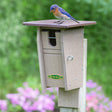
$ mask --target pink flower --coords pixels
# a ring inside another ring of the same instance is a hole
[[[55,89],[58,93],[59,89],[57,86]]]
[[[100,86],[96,88],[96,91],[101,91],[102,89],[102,87]]]
[[[53,100],[57,97],[54,95],[52,95],[49,97]]]
[[[20,87],[20,88],[17,89],[19,93],[25,97],[25,98],[29,99],[33,99],[37,98],[37,97],[39,94],[39,90],[38,89],[34,90],[33,89],[29,87],[25,88]]]
[[[18,105],[19,103],[19,94],[8,94],[6,97],[10,100],[13,105]]]
[[[53,111],[54,110],[54,106],[55,104],[53,100],[49,97],[48,96],[40,95],[37,102],[38,105],[37,106],[38,111],[49,110]]]
[[[99,102],[96,96],[95,95],[87,94],[86,99],[87,101],[87,105],[88,109],[87,107],[88,110],[92,109],[97,110],[98,108],[98,104]]]
[[[109,108],[112,112],[112,101],[110,102],[109,103]]]
[[[97,84],[95,83],[91,80],[90,79],[87,83],[87,87],[89,88],[93,88],[97,87]]]
[[[112,103],[109,103],[109,99],[106,97],[104,95],[102,91],[102,87],[100,86],[96,86],[98,85],[91,80],[90,79],[87,83],[87,87],[89,88],[87,88],[89,92],[87,94],[86,99],[87,103],[87,107],[86,108],[87,112],[92,112],[90,111],[94,112],[92,111],[97,112],[110,112],[112,108]]]
[[[54,106],[55,104],[53,100],[55,99],[55,96],[54,95],[48,96],[50,95],[41,95],[39,94],[39,90],[37,89],[33,89],[30,87],[29,87],[27,83],[24,83],[24,88],[20,87],[17,89],[18,93],[16,94],[8,94],[7,97],[11,102],[13,105],[20,105],[23,109],[24,110],[27,112],[39,111],[40,112],[46,112],[48,109],[48,111],[52,111],[54,110]],[[51,88],[47,90],[51,91],[49,92],[54,92],[53,88]]]
[[[50,90],[48,91],[52,93],[54,90],[52,87],[51,88],[47,88],[47,90]]]
[[[31,101],[26,101],[28,102],[25,102],[23,106],[22,106],[25,111],[30,111],[30,109]]]
[[[23,85],[26,89],[28,87],[28,83],[26,82],[24,82]]]
[[[7,101],[5,100],[0,100],[0,110],[2,111],[6,111],[7,109]]]

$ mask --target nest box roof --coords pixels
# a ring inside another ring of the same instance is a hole
[[[76,23],[75,21],[71,20],[65,20],[62,24],[54,23],[55,22],[59,20],[41,20],[39,21],[35,21],[23,22],[23,25],[36,26],[43,27],[47,27],[60,28],[69,28],[78,27],[90,25],[96,24],[96,21],[78,21],[81,23]]]

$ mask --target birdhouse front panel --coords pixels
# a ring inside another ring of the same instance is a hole
[[[62,56],[61,43],[60,30],[46,29],[42,29],[41,32],[42,43],[43,51],[43,55],[45,71],[46,86],[49,87],[63,87],[64,89],[64,77],[62,60]]]

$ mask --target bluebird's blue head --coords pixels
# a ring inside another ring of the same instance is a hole
[[[59,6],[55,4],[53,4],[50,8],[50,12],[54,12]]]

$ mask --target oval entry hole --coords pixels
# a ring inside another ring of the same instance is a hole
[[[49,37],[48,37],[50,45],[55,46],[56,46],[56,41],[55,30],[50,30],[49,33]]]

